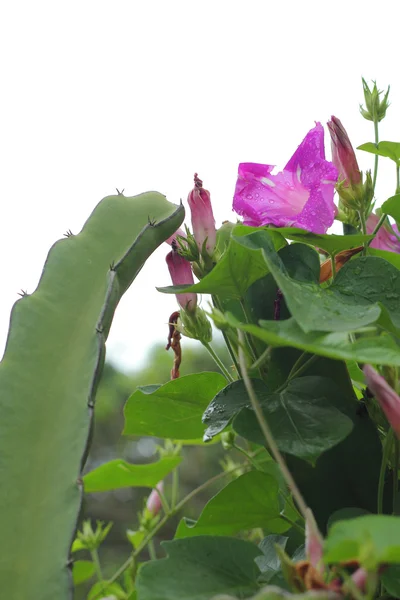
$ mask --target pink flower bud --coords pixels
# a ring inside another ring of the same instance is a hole
[[[202,251],[205,240],[207,240],[205,246],[208,254],[211,256],[215,248],[216,242],[216,235],[215,220],[213,214],[210,197],[210,193],[202,187],[202,182],[198,177],[197,173],[194,174],[194,187],[188,196],[188,201],[191,212],[191,218],[194,237],[197,243],[200,252]]]
[[[365,365],[363,370],[368,387],[378,401],[382,409],[397,437],[400,439],[400,398],[397,393],[393,390],[383,377],[370,365]]]
[[[148,498],[146,504],[146,509],[150,512],[152,516],[156,516],[160,511],[162,507],[162,504],[158,489],[162,494],[164,485],[162,480],[156,485],[156,489],[153,489]]]
[[[180,236],[186,238],[186,234],[184,233],[182,229],[179,228],[175,233],[166,240],[165,241],[171,246],[173,241],[177,242],[177,236]]]
[[[173,285],[195,284],[194,283],[193,275],[190,262],[189,262],[178,253],[176,242],[172,241],[172,250],[167,254],[166,259],[167,265],[169,270]],[[195,312],[197,305],[197,295],[194,293],[188,293],[176,294],[177,301],[183,309],[189,312]]]
[[[323,571],[322,557],[323,555],[323,539],[311,510],[307,508],[307,516],[305,526],[305,546],[306,556],[312,566],[319,571]]]
[[[339,174],[339,181],[344,179],[344,187],[351,187],[361,184],[362,180],[355,153],[347,133],[339,119],[333,116],[330,121],[327,123],[331,138],[332,148],[332,161],[338,170]]]
[[[367,579],[368,577],[368,573],[365,569],[360,567],[352,574],[351,578],[358,589],[364,592],[366,588]]]

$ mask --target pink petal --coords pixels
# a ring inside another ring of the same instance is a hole
[[[280,227],[286,226],[299,227],[318,233],[325,233],[332,224],[336,213],[336,208],[333,201],[334,185],[337,179],[337,171],[333,164],[325,160],[324,145],[324,132],[321,124],[317,123],[304,139],[282,172],[272,176],[272,166],[252,163],[240,163],[233,204],[234,210],[244,217],[244,223],[259,226],[270,224]]]
[[[400,398],[383,377],[370,365],[364,365],[363,370],[368,387],[374,395],[381,407],[386,417],[398,438],[400,439]]]
[[[400,241],[387,229],[384,224],[379,230],[376,235],[370,246],[374,248],[393,252],[400,253]],[[379,217],[375,214],[371,213],[367,220],[366,227],[368,234],[372,234],[375,228],[379,221]],[[398,233],[397,227],[394,224],[393,229]]]

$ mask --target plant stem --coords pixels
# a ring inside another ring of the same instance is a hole
[[[375,191],[375,187],[377,179],[378,167],[378,161],[379,157],[376,153],[375,158],[374,164],[373,183],[372,181],[374,193]],[[379,142],[379,140],[378,121],[374,119],[374,124],[375,144],[377,146]]]
[[[268,346],[257,359],[251,366],[251,370],[257,369],[262,366],[265,362],[270,356],[272,350],[272,346]]]
[[[178,494],[179,480],[179,475],[178,468],[177,468],[173,470],[172,474],[172,478],[171,499],[171,510],[175,510],[174,509],[177,503]],[[170,513],[165,513],[168,514]]]
[[[153,538],[151,539],[150,539],[148,543],[148,547],[149,555],[151,560],[157,560],[157,556],[155,550],[154,542]]]
[[[252,355],[253,362],[254,362],[258,359],[257,354],[253,341],[251,334],[244,333],[242,337],[247,343],[247,345],[249,348],[250,352]],[[245,319],[247,324],[251,324],[251,320],[249,317],[244,300],[240,298],[240,304],[242,308]],[[240,363],[240,358],[239,360],[239,365]],[[239,353],[240,355],[240,350]],[[261,372],[260,375],[261,377]]]
[[[95,571],[98,580],[101,584],[103,586],[101,591],[103,592],[105,591],[105,587],[104,582],[102,571],[99,559],[98,552],[97,548],[93,548],[95,549],[90,550],[90,552]]]
[[[235,443],[233,443],[233,447],[239,452],[244,455],[247,459],[257,471],[259,468],[252,455],[240,446]]]
[[[239,345],[239,359],[243,380],[254,411],[261,429],[272,454],[279,466],[283,476],[297,504],[304,519],[307,519],[308,508],[280,452],[278,448],[264,416],[261,406],[256,395],[251,381],[248,375],[246,362],[246,358],[241,345]],[[244,343],[244,335],[242,331],[238,330],[239,342]]]
[[[157,487],[153,488],[155,489],[160,499],[164,512],[167,513],[170,511],[169,505],[165,496],[163,492]]]
[[[383,509],[383,499],[385,479],[386,470],[389,458],[392,448],[394,437],[393,429],[391,427],[387,434],[384,444],[382,458],[381,467],[379,477],[378,489],[377,502],[377,513],[382,515]]]
[[[384,223],[387,217],[387,214],[383,213],[381,216],[379,221],[374,229],[372,233],[373,236],[377,235],[376,234]],[[372,242],[374,238],[367,242],[367,246],[369,246]]]
[[[396,165],[396,194],[400,194],[400,165]]]
[[[229,353],[235,367],[237,373],[240,378],[240,371],[238,363],[235,352],[231,343],[228,336],[225,331],[222,331],[222,334]],[[222,313],[224,312],[221,302],[217,296],[213,295],[212,300],[215,307]]]
[[[177,503],[175,507],[170,510],[168,514],[165,514],[155,526],[153,530],[147,535],[129,557],[107,582],[109,585],[116,581],[123,573],[127,569],[133,566],[136,558],[165,524],[169,519],[180,511],[192,498],[206,489],[210,486],[224,477],[244,467],[240,465],[223,472],[211,478],[187,494],[181,501]]]
[[[286,515],[280,514],[280,518],[287,522],[293,527],[298,530],[298,531],[304,535],[305,533],[305,529],[299,525],[299,524],[292,520],[288,517]]]
[[[220,359],[211,346],[208,342],[201,341],[202,344],[207,350],[221,371],[227,379],[230,382],[236,381],[234,379]]]
[[[284,389],[289,381],[300,375],[308,369],[315,361],[319,359],[319,355],[312,355],[308,360],[304,361],[305,357],[307,356],[308,352],[303,352],[297,360],[293,366],[291,370],[285,383],[276,390],[276,393]]]

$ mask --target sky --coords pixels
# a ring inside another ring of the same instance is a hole
[[[45,1],[16,0],[0,4],[0,73],[1,77],[0,116],[0,247],[2,266],[2,288],[0,296],[0,355],[6,340],[10,310],[20,290],[35,291],[49,247],[69,229],[77,234],[98,202],[117,188],[129,196],[156,189],[174,203],[185,202],[192,185],[194,172],[198,172],[211,194],[217,225],[236,218],[231,208],[239,162],[261,162],[283,167],[316,120],[325,124],[332,114],[341,119],[355,147],[373,139],[373,125],[359,115],[359,104],[363,101],[361,79],[376,80],[380,90],[391,84],[390,107],[380,129],[381,140],[400,140],[400,85],[398,63],[398,20],[395,16],[397,0],[383,0],[377,3],[337,0],[335,4],[312,0],[276,2],[265,0],[183,0]],[[171,284],[164,259],[168,249],[165,244],[154,253],[120,304],[106,345],[109,359],[128,372],[144,364],[149,347],[165,344],[168,315],[176,309],[175,298],[158,293],[154,287]],[[387,159],[380,162],[377,192],[378,205],[395,192],[395,168]],[[364,169],[373,167],[372,156],[359,152],[359,165]],[[140,356],[134,340],[139,333],[143,344]],[[326,136],[326,150],[330,157],[330,145]]]

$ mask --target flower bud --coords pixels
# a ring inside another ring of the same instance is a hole
[[[381,101],[380,97],[383,91],[377,89],[376,82],[373,82],[373,87],[371,91],[364,79],[362,79],[365,102],[365,108],[360,104],[360,112],[365,119],[372,121],[375,123],[379,122],[386,116],[386,112],[389,105],[388,98],[390,87],[390,85]]]
[[[370,365],[365,365],[363,369],[364,374],[368,387],[378,401],[390,425],[399,439],[400,439],[400,398],[397,393],[393,390],[384,378]]]
[[[200,308],[196,307],[195,311],[181,311],[180,316],[176,328],[179,332],[187,337],[198,340],[204,343],[209,343],[212,339],[212,332],[211,325],[204,311]]]
[[[146,508],[150,514],[154,517],[159,513],[162,508],[162,504],[159,492],[163,493],[164,484],[161,480],[152,491],[149,496],[146,503]]]
[[[194,284],[193,273],[189,262],[179,254],[176,242],[172,241],[172,250],[167,254],[166,259],[167,265],[169,270],[173,285]],[[177,301],[183,309],[189,312],[195,312],[197,305],[197,295],[194,293],[186,292],[188,293],[176,294]]]
[[[167,243],[172,246],[172,244],[175,240],[176,244],[178,241],[178,236],[182,238],[185,238],[186,236],[182,229],[180,227],[177,231],[166,240],[165,239],[166,243]]]
[[[188,196],[188,201],[191,212],[191,217],[193,232],[199,250],[201,254],[207,253],[209,257],[213,254],[216,242],[216,235],[215,220],[213,214],[210,197],[210,193],[202,187],[202,182],[198,177],[197,173],[194,174],[194,187]]]
[[[305,549],[307,558],[312,566],[318,571],[323,571],[322,559],[323,553],[323,539],[311,510],[307,508],[307,516],[305,526]]]
[[[358,186],[361,182],[361,173],[359,169],[355,153],[347,133],[340,120],[333,115],[328,123],[327,123],[331,138],[332,154],[332,161],[339,173],[339,181],[344,180],[345,187],[353,187]]]

